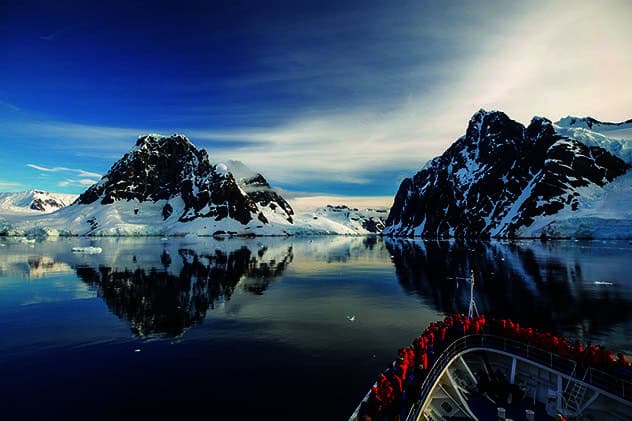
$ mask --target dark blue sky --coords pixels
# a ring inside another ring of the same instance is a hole
[[[238,159],[267,176],[274,184],[285,189],[348,195],[393,195],[402,177],[411,175],[428,159],[440,153],[464,131],[470,115],[482,107],[503,109],[519,120],[527,120],[535,114],[556,118],[569,114],[589,114],[609,120],[621,119],[632,104],[630,94],[614,96],[614,84],[631,75],[632,64],[615,46],[629,45],[630,4],[614,2],[594,11],[590,3],[574,5],[570,11],[563,4],[491,2],[326,2],[322,1],[252,2],[109,2],[7,1],[0,3],[0,145],[0,191],[21,190],[37,187],[55,191],[80,192],[134,144],[136,136],[148,132],[185,134],[217,160]],[[613,47],[606,59],[620,69],[603,80],[593,61],[605,59],[594,48],[604,42]],[[567,29],[591,22],[581,33],[569,37]],[[598,89],[602,99],[587,102]],[[553,56],[560,69],[550,70]],[[581,69],[569,77],[566,68]]]

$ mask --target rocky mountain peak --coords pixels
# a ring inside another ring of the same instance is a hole
[[[494,111],[488,111],[481,109],[473,115],[470,119],[466,133],[466,137],[471,139],[478,137],[483,137],[488,133],[496,132],[504,126],[512,122],[506,114],[500,111],[492,110]]]
[[[181,222],[189,222],[199,218],[209,217],[217,221],[226,218],[230,218],[247,225],[254,217],[264,224],[269,223],[259,207],[281,208],[280,213],[291,223],[292,208],[277,194],[263,194],[260,189],[243,190],[238,182],[225,164],[212,165],[206,151],[195,147],[186,136],[176,134],[171,136],[149,135],[140,136],[131,150],[115,163],[104,177],[79,197],[78,204],[87,205],[98,202],[103,205],[124,201],[136,200],[140,203],[166,201],[162,210],[163,220],[175,218]],[[265,186],[271,190],[266,180],[260,175],[256,182],[258,186]]]
[[[91,187],[79,197],[79,204],[91,204],[100,198],[102,204],[110,204],[117,200],[130,200],[135,199],[141,201],[150,200],[155,201],[169,198],[183,192],[183,188],[188,181],[192,182],[209,176],[212,170],[206,151],[197,149],[185,136],[177,135],[166,137],[154,135],[140,136],[134,147],[112,166],[106,175],[96,184]]]
[[[165,136],[157,134],[149,134],[145,135],[142,135],[137,138],[134,149],[144,149],[161,150],[167,148],[177,148],[184,150],[195,147],[185,135],[179,134],[174,134],[170,136]]]
[[[589,146],[577,140],[565,137],[556,132],[554,125],[547,119],[536,116],[526,128],[500,111],[487,112],[481,109],[471,118],[465,135],[453,143],[441,156],[434,159],[412,178],[403,181],[397,194],[384,233],[388,235],[436,237],[483,237],[514,236],[538,218],[555,214],[565,208],[576,210],[579,205],[580,189],[592,186],[599,188],[626,172],[628,167],[624,161],[599,146]]]
[[[550,120],[543,117],[539,117],[535,116],[537,117],[533,117],[529,125],[526,129],[526,134],[528,138],[535,140],[545,137],[550,137],[555,135],[555,130],[553,124]]]

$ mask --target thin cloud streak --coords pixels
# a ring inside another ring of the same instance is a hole
[[[96,173],[87,171],[80,169],[75,169],[63,167],[57,167],[49,168],[34,164],[27,164],[27,166],[40,171],[49,172],[72,172],[77,173],[79,177],[95,177],[100,178],[101,174]]]
[[[8,181],[4,180],[0,180],[0,190],[6,190],[19,188],[23,187],[23,184],[18,182]]]
[[[84,187],[88,187],[98,182],[98,180],[86,179],[67,179],[63,181],[62,181],[57,184],[60,187],[77,186]]]

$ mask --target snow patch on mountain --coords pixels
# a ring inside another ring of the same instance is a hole
[[[626,174],[616,178],[602,188],[596,185],[591,185],[577,189],[579,195],[577,199],[579,203],[576,210],[566,206],[556,214],[544,216],[537,219],[530,227],[525,227],[519,231],[519,236],[530,237],[539,237],[594,238],[627,239],[632,238],[632,171],[629,170]]]
[[[606,150],[610,153],[618,157],[627,163],[632,165],[632,120],[620,123],[606,123],[598,121],[589,117],[584,118],[570,117],[565,117],[554,124],[555,131],[562,136],[577,140],[589,146],[597,146]]]
[[[294,231],[295,234],[331,234],[354,235],[377,234],[382,233],[388,212],[388,208],[363,208],[365,209],[354,208],[344,205],[327,205],[316,209],[301,212],[296,214],[296,227]]]

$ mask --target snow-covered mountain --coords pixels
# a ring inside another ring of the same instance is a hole
[[[238,182],[225,164],[211,164],[205,150],[198,149],[183,135],[166,136],[147,135],[139,137],[134,147],[112,166],[105,176],[79,196],[75,203],[46,218],[33,218],[17,222],[6,231],[10,233],[31,232],[35,229],[49,234],[78,235],[172,235],[192,233],[203,235],[286,235],[285,227],[292,225],[292,210],[285,200],[275,193],[266,191],[267,181],[260,175],[255,180],[242,179]]]
[[[37,190],[28,190],[28,191],[12,193],[0,193],[0,213],[49,213],[69,205],[77,198],[77,195],[71,194],[54,193]]]
[[[386,210],[374,209],[364,210],[336,207],[332,206],[295,215],[291,205],[273,188],[261,174],[253,171],[240,162],[212,163],[206,151],[195,147],[184,135],[169,136],[147,135],[139,137],[134,147],[112,166],[105,176],[79,196],[73,204],[50,215],[0,215],[0,234],[19,235],[183,235],[187,234],[208,235],[276,235],[333,234],[357,235],[382,231]]]
[[[210,220],[217,222],[227,219],[244,226],[243,230],[261,228],[273,221],[281,219],[291,223],[292,208],[277,194],[266,195],[264,189],[269,186],[266,180],[260,175],[254,179],[242,179],[238,182],[225,164],[212,165],[205,150],[198,150],[185,136],[177,135],[166,137],[155,135],[139,137],[134,148],[118,161],[102,179],[79,197],[78,205],[100,202],[103,206],[124,201],[150,202],[162,204],[162,220],[172,224],[192,222],[204,218],[208,225]],[[252,189],[245,190],[240,187],[251,185]],[[140,209],[133,212],[138,216]]]
[[[630,142],[624,139],[630,128],[630,121],[618,124],[599,122],[593,119],[565,118],[555,124],[544,118],[534,117],[527,128],[501,112],[480,110],[471,118],[465,135],[460,138],[442,155],[432,160],[412,178],[405,179],[400,186],[383,233],[392,236],[456,237],[632,237],[632,186],[630,172]]]

